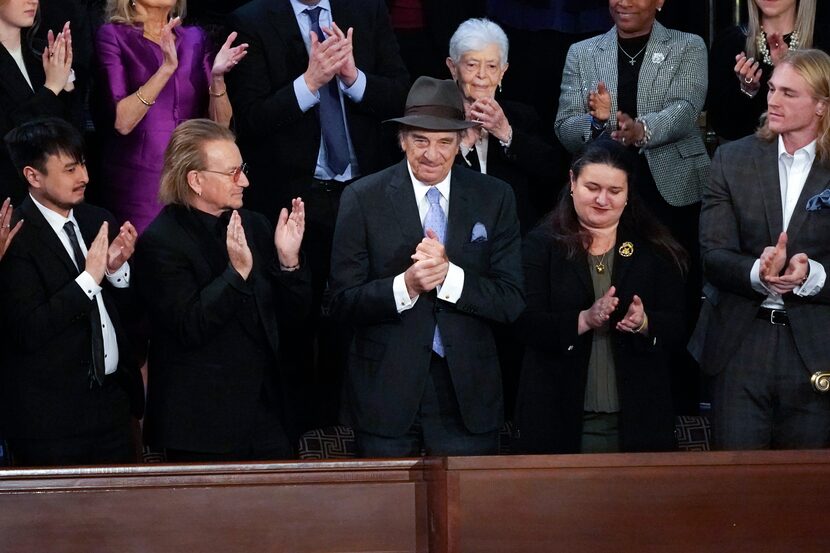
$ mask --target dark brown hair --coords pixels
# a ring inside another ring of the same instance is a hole
[[[573,178],[577,179],[584,168],[590,165],[606,165],[622,171],[626,174],[628,185],[628,202],[621,215],[620,226],[629,229],[650,243],[657,253],[674,262],[681,274],[686,275],[689,262],[687,252],[671,235],[667,227],[661,223],[649,212],[636,192],[636,172],[632,153],[615,141],[608,139],[601,139],[590,143],[572,163],[571,168]],[[565,249],[567,258],[572,259],[579,253],[586,251],[592,243],[592,236],[579,222],[570,193],[570,186],[565,185],[560,193],[557,204],[542,224],[550,229],[553,239]]]

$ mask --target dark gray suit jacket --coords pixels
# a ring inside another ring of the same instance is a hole
[[[335,317],[354,326],[355,335],[349,354],[346,387],[357,429],[387,436],[398,436],[407,431],[414,420],[429,369],[434,326],[438,323],[446,351],[446,358],[463,420],[468,430],[478,433],[499,429],[503,419],[503,397],[497,353],[489,322],[507,323],[516,319],[523,309],[519,226],[512,192],[505,182],[457,166],[452,169],[450,200],[445,247],[450,260],[465,271],[463,291],[456,304],[437,299],[435,292],[421,295],[414,307],[398,314],[393,293],[393,278],[410,267],[412,255],[424,234],[405,160],[398,164],[354,183],[343,192],[334,237],[331,274],[332,312]],[[475,223],[483,223],[488,237],[486,241],[470,242]]]
[[[702,369],[709,374],[717,374],[729,363],[765,297],[753,290],[750,280],[751,268],[766,246],[775,245],[782,229],[783,221],[777,157],[777,141],[765,142],[753,135],[720,147],[714,156],[711,179],[703,194],[700,230],[703,269],[706,279],[719,290],[717,304],[712,306],[703,348]],[[799,198],[788,227],[788,256],[803,252],[826,268],[830,268],[830,210],[806,211],[807,199],[830,187],[830,163],[816,159]],[[810,298],[787,294],[784,299],[797,349],[810,372],[825,370],[830,366],[830,350],[827,346],[827,330],[830,326],[830,286],[826,285],[820,293]]]

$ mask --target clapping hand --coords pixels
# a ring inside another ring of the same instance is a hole
[[[135,245],[137,238],[137,231],[131,223],[127,221],[120,227],[118,236],[109,245],[107,257],[107,273],[111,274],[118,270],[134,253]]]
[[[758,61],[753,58],[747,58],[745,53],[742,52],[736,56],[736,63],[734,71],[739,81],[740,87],[747,93],[753,96],[757,93],[761,85],[761,79],[763,72]]]
[[[647,332],[647,319],[641,298],[635,294],[624,317],[616,324],[616,329],[621,332],[626,332],[635,333],[639,332],[643,333]]]
[[[20,229],[23,223],[22,218],[12,229],[11,224],[13,214],[13,208],[10,202],[10,198],[6,198],[0,209],[0,261],[5,253],[14,237]]]
[[[42,62],[45,75],[44,86],[57,95],[63,90],[70,91],[74,88],[74,84],[69,82],[72,67],[73,57],[70,24],[68,20],[56,37],[52,30],[47,32],[47,45],[42,54]]]
[[[215,57],[212,69],[212,76],[217,77],[223,76],[235,67],[247,53],[248,44],[244,43],[234,47],[232,45],[238,36],[236,32],[231,32]]]
[[[444,282],[449,268],[449,261],[443,244],[439,241],[436,233],[431,229],[426,230],[427,235],[418,245],[415,252],[411,257],[414,262],[405,272],[404,279],[407,289],[411,298],[432,290]]]
[[[280,265],[287,268],[293,268],[299,266],[299,254],[305,227],[305,216],[304,203],[300,197],[293,199],[290,215],[285,207],[280,212],[275,230],[274,241]]]
[[[503,110],[497,101],[494,98],[486,97],[477,100],[471,104],[469,109],[470,113],[470,120],[481,123],[482,127],[499,140],[506,143],[512,136],[512,129]]]
[[[358,76],[358,72],[354,58],[353,47],[353,28],[350,27],[345,34],[334,21],[331,27],[322,27],[322,31],[329,37],[335,36],[342,42],[341,53],[343,57],[343,61],[337,73],[343,83],[349,88],[355,82]]]
[[[809,260],[807,255],[803,253],[793,255],[787,263],[787,232],[782,232],[779,236],[778,243],[773,247],[767,246],[761,256],[759,276],[768,288],[781,295],[788,293],[803,283],[809,274]]]
[[[96,283],[100,285],[106,272],[107,266],[109,241],[108,240],[108,223],[104,222],[100,228],[96,237],[93,241],[88,250],[85,262],[85,271],[92,276]]]
[[[611,133],[611,138],[620,142],[624,145],[635,145],[639,143],[643,140],[645,132],[643,124],[623,112],[617,111],[617,123],[618,129]]]
[[[172,19],[162,28],[159,39],[159,44],[161,48],[163,58],[162,65],[172,72],[176,70],[178,66],[178,56],[176,48],[175,35],[172,30],[183,23],[180,16]]]
[[[607,292],[595,301],[589,309],[580,312],[578,319],[578,326],[580,334],[592,329],[596,329],[606,324],[612,314],[616,309],[619,303],[619,298],[615,297],[616,290],[615,286],[611,286]]]
[[[253,264],[253,257],[250,249],[248,245],[244,229],[241,222],[241,218],[237,210],[233,210],[227,229],[226,238],[226,245],[230,264],[245,281],[250,274]]]
[[[589,114],[598,121],[604,122],[609,120],[611,112],[611,96],[604,81],[599,81],[596,91],[589,92],[588,100]]]

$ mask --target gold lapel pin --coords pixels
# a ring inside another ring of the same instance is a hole
[[[622,244],[619,248],[618,253],[623,257],[631,257],[634,252],[634,246],[632,242],[627,241]]]

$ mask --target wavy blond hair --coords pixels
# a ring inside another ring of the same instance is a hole
[[[780,63],[779,66],[788,65],[806,81],[809,87],[812,98],[825,104],[825,108],[819,116],[816,150],[816,158],[822,162],[830,160],[830,55],[821,50],[813,49],[790,51]],[[769,125],[766,112],[761,119],[761,125],[756,134],[761,138],[768,141],[777,140],[778,134],[769,129]]]
[[[206,164],[204,146],[207,142],[222,141],[236,142],[233,131],[208,119],[193,119],[180,124],[173,132],[165,151],[159,193],[159,199],[162,204],[167,205],[171,204],[190,205],[193,193],[188,182],[188,172],[204,170]]]
[[[815,22],[816,0],[797,0],[797,11],[795,27],[794,31],[797,32],[799,40],[799,48],[804,49],[812,48]],[[750,0],[747,2],[748,14],[748,20],[747,35],[745,47],[747,57],[752,57],[758,59],[759,52],[756,40],[761,30],[761,16],[755,0]]]
[[[108,22],[132,25],[141,22],[141,18],[137,14],[135,6],[135,0],[107,0],[105,12],[105,17]],[[186,11],[186,0],[177,0],[171,12],[170,18],[180,17],[184,18]]]

